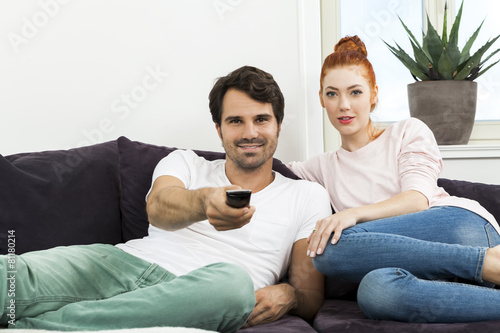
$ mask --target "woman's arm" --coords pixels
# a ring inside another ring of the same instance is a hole
[[[308,246],[307,255],[311,257],[321,254],[325,248],[330,235],[333,233],[331,244],[335,244],[339,239],[343,230],[359,223],[369,221],[416,212],[427,209],[429,205],[427,197],[415,190],[408,190],[383,201],[376,203],[358,207],[350,208],[332,215],[317,222],[315,230],[308,238],[309,245]]]

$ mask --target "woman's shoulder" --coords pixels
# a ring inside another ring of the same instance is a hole
[[[416,118],[411,117],[397,122],[393,124],[389,127],[396,131],[404,131],[408,129],[419,128],[428,128],[428,126],[422,121]]]
[[[332,167],[333,163],[336,159],[336,152],[325,152],[310,158],[305,161],[300,162],[296,161],[287,163],[287,167],[292,170],[295,174],[301,178],[320,182],[326,170],[328,170]]]
[[[412,117],[405,119],[395,123],[388,127],[386,131],[391,134],[392,137],[397,137],[402,138],[406,136],[412,136],[416,135],[421,136],[433,136],[432,132],[426,124],[422,121],[416,118]]]

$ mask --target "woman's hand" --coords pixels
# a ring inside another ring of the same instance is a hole
[[[343,230],[353,226],[358,222],[354,209],[348,209],[334,214],[317,222],[315,229],[308,238],[308,246],[307,255],[311,257],[322,254],[332,233],[334,233],[331,243],[335,244],[339,239]]]

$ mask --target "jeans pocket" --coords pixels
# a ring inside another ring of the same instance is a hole
[[[493,226],[489,223],[488,222],[485,226],[485,231],[488,239],[489,247],[493,247],[497,245],[500,245],[500,236]]]

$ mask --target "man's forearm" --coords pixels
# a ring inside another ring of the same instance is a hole
[[[312,320],[316,315],[320,308],[323,303],[324,297],[323,293],[316,290],[299,290],[295,289],[295,307],[291,308],[290,314],[294,314],[306,320]]]
[[[205,207],[206,207],[205,201],[206,195],[210,188],[205,188],[197,190],[188,190],[174,186],[170,186],[157,191],[148,198],[147,207],[149,222],[153,225],[159,228],[170,231],[182,229],[192,224],[206,219]]]

